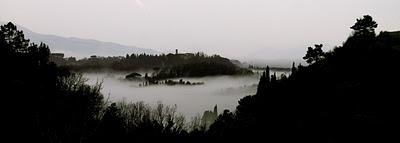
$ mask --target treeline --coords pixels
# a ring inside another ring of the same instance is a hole
[[[154,70],[153,77],[160,79],[179,77],[197,77],[219,75],[232,75],[251,74],[251,71],[233,64],[229,59],[222,57],[218,55],[208,56],[202,53],[188,53],[180,54],[164,54],[158,55],[136,54],[126,55],[126,57],[95,57],[87,58],[76,61],[64,59],[55,59],[54,61],[59,65],[75,71],[97,71],[102,70],[125,71],[148,70]]]
[[[222,137],[228,136],[233,140],[245,139],[254,141],[259,140],[275,142],[395,142],[399,141],[396,131],[399,127],[400,104],[398,103],[400,74],[400,32],[381,32],[377,37],[374,30],[378,25],[369,15],[359,18],[352,28],[354,33],[341,46],[336,47],[332,50],[327,52],[322,51],[323,44],[318,44],[309,48],[304,59],[310,64],[306,66],[293,66],[291,75],[287,78],[278,80],[270,75],[268,68],[260,79],[257,95],[247,96],[240,100],[235,112],[225,111],[210,128],[209,133]]]
[[[289,72],[291,71],[291,68],[285,67],[270,67],[269,66],[270,70],[276,71]],[[261,70],[265,70],[266,68],[267,67],[262,67],[254,65],[249,65],[248,68],[250,69]]]

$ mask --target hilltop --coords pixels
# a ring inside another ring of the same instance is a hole
[[[252,72],[246,68],[242,68],[232,62],[232,60],[216,55],[209,56],[202,53],[180,53],[176,52],[175,54],[163,54],[159,55],[139,54],[128,54],[124,57],[101,57],[95,56],[78,60],[69,58],[57,57],[55,53],[49,58],[58,65],[68,68],[75,71],[101,71],[106,70],[131,72],[141,70],[150,71],[152,76],[157,79],[162,79],[178,77],[198,77],[218,75],[234,75],[251,74]]]

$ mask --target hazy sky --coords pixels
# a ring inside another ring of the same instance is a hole
[[[301,58],[304,54],[306,47],[318,43],[326,45],[325,49],[341,44],[352,31],[348,28],[354,24],[356,18],[361,17],[365,14],[370,14],[379,24],[378,30],[400,30],[400,0],[0,0],[0,21],[11,21],[24,26],[36,32],[47,34],[53,34],[68,37],[76,37],[94,39],[141,47],[154,49],[165,52],[172,51],[177,48],[185,52],[203,51],[209,54],[215,54],[242,59],[290,59]]]

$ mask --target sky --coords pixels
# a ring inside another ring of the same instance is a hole
[[[201,51],[207,54],[217,54],[228,57],[244,60],[261,60],[300,59],[305,53],[307,47],[319,43],[324,44],[324,49],[328,50],[337,45],[341,45],[351,33],[350,27],[354,24],[356,19],[368,14],[372,16],[379,25],[377,31],[393,31],[400,30],[400,0],[0,0],[0,21],[10,21],[28,28],[38,33],[51,34],[67,37],[75,37],[92,39],[154,49],[163,52],[172,52],[177,49],[182,52],[194,52]]]

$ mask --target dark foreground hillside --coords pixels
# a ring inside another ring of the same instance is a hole
[[[308,62],[310,66],[303,66],[293,67],[291,77],[275,81],[274,77],[270,78],[268,69],[260,81],[257,95],[246,97],[240,100],[235,113],[227,113],[219,117],[209,131],[220,136],[228,136],[239,139],[245,138],[276,142],[368,142],[391,142],[399,140],[396,131],[399,127],[399,111],[400,50],[400,37],[399,32],[383,32],[375,36],[374,29],[377,25],[370,16],[364,16],[352,27],[353,33],[342,46],[337,47],[327,53],[322,51],[322,45],[316,45],[314,49],[310,47],[304,59]]]
[[[93,86],[86,85],[81,75],[72,73],[67,69],[58,67],[53,63],[49,61],[50,52],[48,46],[42,43],[37,45],[24,38],[22,31],[18,31],[15,25],[9,23],[0,27],[0,63],[3,67],[0,71],[1,84],[2,106],[1,138],[2,142],[39,142],[43,143],[47,142],[51,143],[58,142],[118,142],[133,141],[146,142],[157,141],[163,139],[166,141],[176,141],[180,137],[188,136],[183,116],[176,113],[176,108],[159,104],[154,108],[142,102],[132,103],[108,103],[100,92],[101,84],[97,84]]]

